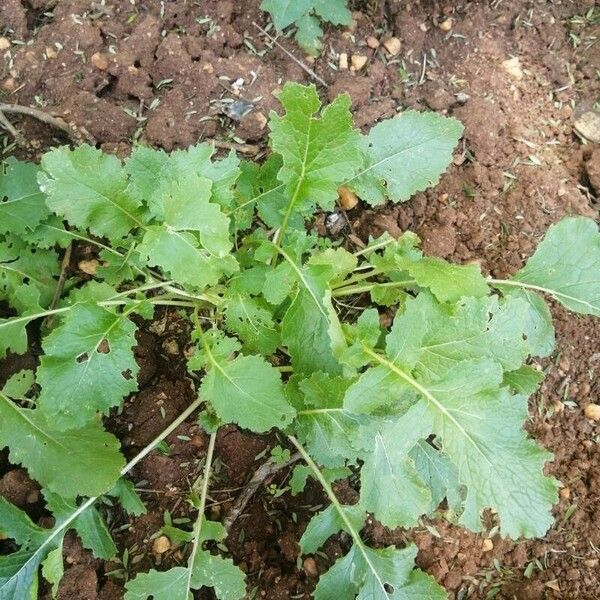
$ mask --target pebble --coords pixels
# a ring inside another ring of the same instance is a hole
[[[100,264],[98,260],[94,259],[87,260],[85,259],[79,261],[78,265],[78,269],[84,273],[92,276],[96,275],[97,269]]]
[[[503,68],[510,76],[519,81],[523,79],[523,72],[521,67],[519,57],[514,57],[501,62]]]
[[[455,94],[456,101],[460,104],[466,104],[466,102],[470,99],[469,95],[463,92],[460,92]]]
[[[105,71],[108,69],[109,64],[108,60],[105,56],[98,52],[93,54],[91,58],[91,62],[92,66],[100,70]]]
[[[592,403],[587,405],[584,409],[584,413],[587,418],[593,421],[597,421],[600,420],[600,405]]]
[[[600,561],[598,558],[590,558],[592,559],[587,559],[583,561],[583,563],[586,567],[591,568],[595,568],[599,565]]]
[[[438,25],[439,29],[445,32],[447,32],[451,30],[453,26],[453,19],[449,17],[442,22]]]
[[[11,43],[8,39],[4,37],[0,37],[0,51],[3,51],[8,49],[11,47]]]
[[[373,49],[377,49],[379,46],[379,42],[377,38],[373,36],[368,36],[366,39],[366,43],[369,48]]]
[[[596,143],[600,143],[600,113],[593,111],[587,111],[582,114],[575,120],[574,125],[575,130],[582,136],[592,142]]]
[[[348,57],[347,53],[340,53],[338,66],[340,70],[347,70],[348,68]]]
[[[395,56],[399,54],[401,48],[401,44],[400,40],[396,37],[391,37],[383,41],[383,45],[387,51],[391,56]]]
[[[561,498],[566,500],[570,498],[571,492],[570,488],[566,486],[562,488],[561,487],[559,494]]]
[[[351,58],[351,62],[352,68],[356,71],[358,71],[362,69],[366,64],[368,60],[366,56],[358,54],[354,54]]]
[[[350,210],[354,208],[358,203],[358,198],[355,193],[345,186],[340,186],[338,189],[339,203],[341,207],[345,210]]]
[[[163,554],[171,548],[171,544],[169,538],[163,535],[156,538],[153,543],[153,552],[156,554]]]
[[[489,551],[493,550],[494,546],[493,542],[491,539],[487,538],[483,540],[482,548],[483,552],[489,552]]]
[[[58,55],[57,50],[51,47],[47,47],[45,51],[46,57],[49,59],[55,59]]]
[[[307,557],[303,562],[303,569],[309,576],[314,577],[318,577],[319,573],[318,567],[316,561],[311,557]]]

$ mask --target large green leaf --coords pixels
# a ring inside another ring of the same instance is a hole
[[[522,428],[527,416],[527,402],[524,396],[511,396],[506,388],[500,388],[502,381],[502,370],[499,364],[489,359],[466,360],[458,363],[440,380],[434,383],[426,383],[414,378],[388,359],[373,353],[375,361],[393,371],[418,392],[422,399],[405,413],[392,427],[389,433],[390,440],[401,439],[409,431],[414,438],[424,439],[433,434],[439,437],[444,454],[457,466],[459,482],[467,488],[464,510],[460,518],[461,523],[475,531],[481,531],[481,513],[486,508],[491,507],[499,514],[501,533],[511,538],[543,536],[552,523],[551,508],[557,497],[557,481],[543,475],[544,464],[553,457],[529,439]],[[406,453],[408,446],[396,444],[397,451],[391,460],[396,464]]]
[[[356,190],[361,198],[372,205],[381,204],[387,197],[394,202],[402,202],[407,200],[415,193],[435,184],[451,162],[453,150],[464,129],[459,121],[431,112],[406,111],[397,117],[384,121],[373,127],[362,143],[365,157],[363,168],[348,183]]]
[[[105,413],[112,407],[119,405],[124,397],[137,389],[136,375],[139,369],[134,357],[133,348],[136,344],[135,336],[136,326],[128,317],[136,305],[129,306],[122,312],[117,313],[97,305],[89,303],[75,305],[66,315],[62,324],[52,331],[43,341],[44,354],[40,360],[37,377],[41,390],[39,405],[55,428],[66,429],[80,427],[93,420],[98,412]]]
[[[50,213],[44,201],[44,194],[40,191],[37,179],[39,169],[35,164],[20,162],[10,156],[4,163],[0,163],[0,234],[10,233],[20,235],[33,231],[41,221],[45,219]]]
[[[286,185],[288,200],[283,219],[284,229],[293,212],[309,215],[316,203],[327,210],[333,208],[337,195],[337,188],[345,180],[353,176],[360,164],[360,153],[358,148],[359,134],[352,126],[349,97],[345,95],[340,96],[323,110],[320,118],[316,116],[321,106],[315,87],[286,83],[279,97],[286,111],[283,117],[272,112],[270,123],[271,133],[270,138],[273,151],[281,155],[284,163],[278,174],[279,180]]]
[[[600,235],[597,224],[592,219],[581,217],[570,217],[563,220],[549,228],[534,254],[525,265],[511,280],[517,285],[522,284],[535,290],[548,293],[569,309],[575,312],[600,316]]]
[[[115,240],[123,237],[136,227],[143,227],[140,206],[141,202],[128,188],[127,176],[118,158],[87,145],[82,145],[73,150],[63,147],[52,150],[42,157],[42,172],[39,177],[41,189],[47,194],[47,205],[55,213],[65,218],[72,225],[81,229],[88,229],[94,234]]]
[[[67,496],[87,495],[94,496],[104,493],[114,485],[124,464],[124,460],[119,451],[119,442],[114,436],[104,431],[99,423],[90,423],[84,428],[59,432],[40,410],[21,408],[10,400],[4,393],[0,392],[0,447],[9,446],[11,463],[22,464],[38,482],[52,491]]]

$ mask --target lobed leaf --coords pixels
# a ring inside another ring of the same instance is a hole
[[[451,162],[453,151],[463,131],[463,126],[459,121],[431,112],[406,111],[397,117],[382,122],[373,127],[363,140],[364,160],[361,170],[347,182],[358,194],[362,199],[372,205],[381,204],[387,198],[394,202],[405,202],[415,193],[435,184]]]

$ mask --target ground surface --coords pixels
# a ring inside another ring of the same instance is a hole
[[[326,97],[349,91],[357,124],[365,128],[403,108],[432,109],[457,116],[465,125],[465,142],[439,186],[402,206],[370,210],[360,206],[348,213],[354,234],[364,239],[387,230],[394,235],[411,228],[423,238],[427,252],[461,262],[478,259],[486,272],[502,277],[519,268],[547,227],[567,212],[597,217],[600,153],[573,134],[574,111],[600,100],[600,28],[585,17],[594,1],[406,2],[355,2],[355,28],[327,32],[324,54],[312,66],[327,83]],[[168,150],[206,139],[247,142],[261,148],[267,133],[264,117],[278,105],[273,94],[285,80],[310,81],[305,72],[278,48],[267,46],[252,22],[267,25],[258,0],[221,1],[155,0],[1,0],[0,31],[12,44],[0,52],[0,98],[51,110],[87,131],[104,149],[125,155],[136,138]],[[585,419],[584,407],[599,397],[600,323],[555,309],[559,351],[543,365],[549,374],[540,393],[532,400],[529,430],[556,455],[548,470],[564,483],[555,526],[543,540],[517,543],[469,533],[442,522],[427,522],[420,529],[390,532],[373,523],[363,532],[373,545],[416,541],[419,547],[418,563],[448,589],[452,598],[591,599],[600,597],[600,426]],[[169,440],[170,454],[154,453],[134,473],[150,512],[130,522],[118,511],[107,512],[118,546],[129,553],[125,564],[96,562],[72,537],[66,547],[67,571],[58,596],[62,600],[121,599],[123,578],[156,565],[171,565],[184,559],[179,549],[156,554],[152,544],[168,510],[174,517],[187,515],[185,496],[201,465],[207,439],[193,423],[183,425]],[[329,541],[325,554],[303,562],[296,543],[313,511],[324,500],[315,489],[293,498],[287,494],[276,498],[263,488],[231,531],[227,545],[235,561],[249,574],[251,597],[271,599],[308,598],[318,575],[347,546],[344,539]],[[185,326],[167,313],[139,336],[140,390],[111,425],[131,456],[189,403],[192,394],[180,352],[187,342]],[[211,492],[211,517],[220,518],[260,463],[255,457],[278,442],[226,429],[217,440],[217,477]],[[0,454],[0,492],[37,519],[44,515],[38,489]],[[16,123],[31,144],[17,155],[31,157],[65,139],[41,123],[26,121]],[[237,92],[257,106],[239,123],[223,113]],[[393,34],[402,41],[396,57],[366,44],[368,35],[381,40]],[[340,53],[365,55],[369,61],[359,72],[338,69]],[[18,368],[35,365],[35,348],[23,358],[6,360],[0,371],[0,380]],[[350,482],[336,490],[348,502],[356,493]],[[517,56],[520,64],[509,74],[501,62]],[[286,470],[272,481],[282,487],[290,473]],[[306,60],[291,41],[281,38],[281,43]],[[9,138],[3,137],[4,153],[14,152]]]

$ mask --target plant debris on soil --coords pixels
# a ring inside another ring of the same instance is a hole
[[[574,127],[580,114],[600,111],[600,12],[593,0],[457,2],[363,0],[352,3],[354,19],[349,29],[328,28],[321,57],[309,60],[285,35],[276,40],[327,83],[321,92],[331,100],[340,92],[350,93],[357,125],[364,128],[405,108],[430,109],[458,117],[466,127],[462,150],[439,185],[402,205],[368,209],[359,203],[337,218],[324,218],[313,225],[322,234],[365,240],[386,231],[394,236],[411,229],[421,236],[426,252],[458,262],[478,260],[493,277],[504,277],[520,268],[547,227],[567,213],[597,217],[600,188],[600,148]],[[93,137],[101,148],[124,157],[137,141],[168,150],[215,139],[219,148],[239,148],[259,157],[265,153],[267,115],[278,106],[275,95],[286,80],[308,83],[312,76],[252,23],[275,34],[257,0],[156,1],[152,0],[2,0],[0,7],[0,101],[39,108]],[[448,589],[451,598],[594,599],[600,595],[600,421],[588,417],[600,394],[600,322],[553,309],[559,351],[541,364],[548,377],[531,402],[528,429],[556,457],[547,470],[563,483],[554,526],[544,539],[518,542],[503,540],[491,528],[479,536],[442,521],[424,521],[418,529],[389,531],[373,520],[363,533],[374,547],[414,541],[419,549],[417,563]],[[60,600],[115,600],[123,597],[123,583],[138,572],[183,563],[184,553],[157,540],[165,520],[187,517],[186,495],[201,469],[208,438],[192,419],[180,427],[134,470],[133,478],[148,508],[148,514],[129,520],[122,511],[106,507],[109,526],[122,555],[113,562],[96,561],[71,533],[65,542],[65,575],[57,595]],[[276,493],[288,483],[291,467],[267,480],[234,524],[225,543],[233,559],[247,573],[252,598],[309,598],[320,573],[348,548],[343,534],[329,541],[323,553],[302,560],[297,543],[307,523],[326,499],[315,486],[296,496]],[[189,333],[175,312],[163,312],[139,334],[140,389],[110,425],[131,457],[192,401],[193,389],[187,379],[184,355]],[[279,440],[226,427],[217,438],[215,476],[208,512],[212,519],[223,520],[246,483]],[[26,116],[8,116],[28,145],[18,148],[9,132],[0,132],[0,153],[31,159],[52,146],[70,142],[65,132]],[[16,469],[0,453],[0,493],[39,521],[47,518],[39,491],[22,469]],[[39,348],[33,343],[27,355],[8,357],[0,366],[0,383],[17,370],[35,366]],[[357,495],[351,480],[337,485],[336,493],[347,504]],[[93,258],[89,248],[77,245],[69,269]],[[39,598],[51,598],[50,590],[44,587]]]

